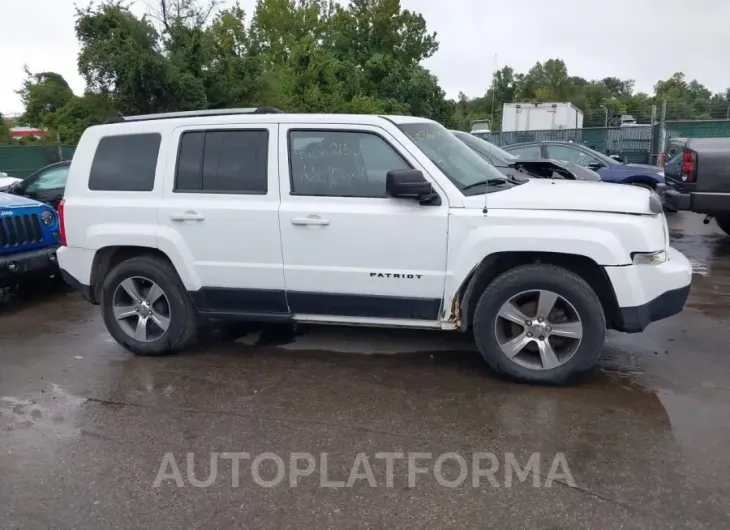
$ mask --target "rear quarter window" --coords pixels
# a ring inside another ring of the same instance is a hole
[[[92,162],[89,178],[89,189],[95,191],[151,191],[154,187],[156,169],[161,139],[161,135],[157,133],[144,133],[101,137]]]

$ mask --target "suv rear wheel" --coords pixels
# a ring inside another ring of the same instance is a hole
[[[197,334],[197,320],[194,305],[173,267],[164,260],[152,257],[136,257],[123,262],[114,267],[103,281],[101,292],[101,305],[103,318],[108,331],[117,342],[128,350],[138,355],[162,355],[184,348],[193,342]]]
[[[518,267],[499,276],[484,290],[476,307],[473,320],[474,335],[482,356],[492,369],[513,380],[532,383],[566,384],[591,369],[597,362],[605,336],[606,324],[602,305],[592,288],[579,276],[563,268],[551,265],[528,265]]]

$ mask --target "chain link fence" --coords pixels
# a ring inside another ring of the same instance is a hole
[[[665,149],[668,141],[673,138],[730,137],[730,120],[717,120],[671,121],[662,123],[623,127],[607,127],[573,129],[496,132],[478,132],[474,134],[498,146],[503,146],[526,142],[557,140],[578,142],[607,155],[618,155],[627,162],[654,164]],[[0,171],[17,178],[25,178],[45,165],[72,158],[76,146],[42,145],[44,146],[0,146]],[[458,128],[451,124],[451,128]]]

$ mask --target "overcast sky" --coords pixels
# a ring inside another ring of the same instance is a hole
[[[690,79],[697,79],[716,93],[730,87],[730,0],[624,0],[523,0],[519,2],[500,0],[401,0],[404,7],[421,11],[431,31],[437,31],[441,49],[426,64],[439,78],[442,86],[452,98],[461,91],[470,96],[483,95],[490,82],[496,55],[498,68],[509,64],[518,71],[526,71],[537,61],[558,58],[565,60],[570,74],[592,79],[610,76],[636,80],[637,90],[651,92],[655,82],[681,70]],[[85,87],[77,72],[76,62],[78,47],[73,31],[74,0],[0,0],[0,113],[22,112],[22,105],[15,91],[22,84],[24,63],[33,71],[54,71],[63,75],[78,95]],[[241,5],[250,13],[256,0],[241,0]],[[146,0],[135,0],[135,11],[142,12]]]

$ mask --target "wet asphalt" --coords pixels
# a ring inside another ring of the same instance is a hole
[[[295,337],[278,330],[260,331],[241,329],[212,333],[194,350],[166,358],[136,358],[116,345],[106,333],[97,308],[84,303],[77,294],[44,283],[19,292],[0,307],[0,529],[213,528],[730,528],[730,239],[694,214],[670,215],[673,244],[692,259],[695,272],[691,297],[683,314],[654,324],[640,335],[609,334],[600,366],[586,381],[569,388],[530,387],[500,381],[484,367],[467,335],[327,327],[302,328]],[[313,473],[291,486],[291,453],[313,454]],[[474,454],[491,453],[493,480],[473,476]],[[457,480],[463,467],[452,457],[434,469],[437,456],[453,452],[465,460],[467,477],[458,487],[443,486],[444,480]],[[251,460],[266,452],[282,459],[283,480],[276,484],[278,465],[265,454],[254,478]],[[431,453],[416,463],[427,469],[409,484],[409,455]],[[214,453],[249,453],[235,474],[231,461]],[[524,468],[536,452],[540,463],[520,480],[513,462]],[[403,453],[394,463],[389,482],[384,459],[375,453]],[[356,467],[366,479],[349,477],[358,457],[368,461]],[[368,482],[366,463],[372,468],[373,483]],[[346,487],[327,487],[339,480]]]

